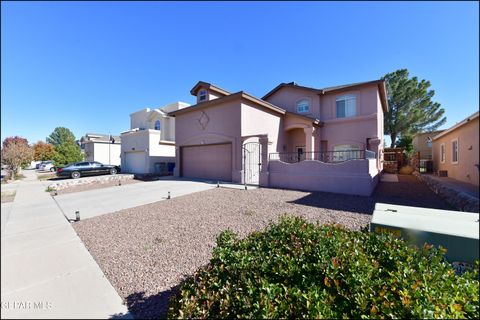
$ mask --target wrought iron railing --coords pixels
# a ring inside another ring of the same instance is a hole
[[[279,160],[283,162],[289,163],[293,163],[300,162],[306,160],[317,160],[326,163],[338,163],[350,160],[357,159],[364,159],[375,158],[376,156],[375,152],[368,150],[344,150],[342,151],[334,151],[312,152],[305,152],[301,153],[295,152],[271,153],[269,155],[269,160]]]

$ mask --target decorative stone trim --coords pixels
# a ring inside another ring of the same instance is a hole
[[[421,175],[418,171],[414,171],[413,174],[415,176],[421,181],[427,185],[433,192],[437,194],[442,198],[455,209],[460,211],[469,212],[474,212],[478,214],[480,205],[479,204],[479,199],[463,192],[460,192],[444,185],[440,182],[431,178],[427,175]]]
[[[123,181],[135,179],[133,174],[119,174],[117,175],[105,175],[101,176],[87,177],[80,179],[69,179],[59,182],[54,183],[49,185],[48,188],[55,190],[60,190],[75,186],[90,184],[96,183],[97,184],[102,184],[109,183],[113,181]]]

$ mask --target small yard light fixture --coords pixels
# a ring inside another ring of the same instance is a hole
[[[75,212],[76,218],[75,222],[76,221],[80,221],[80,212],[78,211]]]
[[[167,199],[171,199],[170,192],[169,190],[168,193]]]

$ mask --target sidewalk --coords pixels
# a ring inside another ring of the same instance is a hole
[[[22,172],[26,177],[19,186],[8,216],[2,223],[1,248],[1,298],[1,318],[107,318],[124,316],[131,319],[126,307],[99,267],[63,215],[54,201],[45,190],[46,186],[36,179],[36,172],[29,170]]]

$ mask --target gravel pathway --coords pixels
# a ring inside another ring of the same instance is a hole
[[[209,262],[216,237],[222,230],[230,229],[244,237],[252,231],[265,229],[269,221],[277,221],[283,213],[301,216],[310,221],[318,221],[322,223],[339,223],[351,229],[359,229],[367,225],[370,221],[375,202],[382,202],[448,209],[441,199],[431,192],[413,177],[400,177],[399,183],[381,183],[372,197],[351,196],[326,193],[314,193],[276,189],[238,190],[219,188],[125,210],[81,221],[73,225],[75,229],[104,272],[109,280],[126,302],[130,310],[136,318],[154,318],[163,317],[173,288],[178,284],[185,275],[191,274],[201,266]]]

